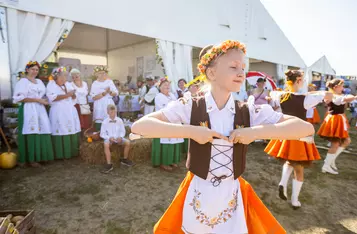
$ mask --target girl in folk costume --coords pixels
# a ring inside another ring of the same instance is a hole
[[[298,198],[304,179],[304,167],[312,163],[313,160],[320,160],[320,155],[314,143],[309,143],[296,140],[271,140],[265,149],[265,150],[269,155],[286,161],[283,167],[282,176],[279,186],[279,197],[284,200],[287,200],[287,186],[290,176],[293,171],[295,176],[292,183],[292,191],[291,202],[294,209],[301,207],[301,203],[299,202]],[[324,92],[309,93],[306,95],[296,93],[304,86],[303,72],[290,70],[285,73],[286,77],[287,92],[272,92],[271,96],[273,100],[279,100],[281,109],[283,114],[294,116],[306,121],[306,111],[324,100],[327,102],[331,101],[332,97],[332,93],[328,92]]]
[[[211,85],[210,89],[202,98],[183,98],[171,103],[165,108],[141,119],[134,123],[131,132],[150,138],[166,137],[171,138],[191,138],[187,165],[189,170],[173,201],[154,229],[154,234],[195,233],[237,234],[242,233],[256,234],[265,233],[286,233],[257,196],[250,185],[240,177],[245,168],[245,157],[248,144],[257,139],[298,139],[315,133],[312,125],[295,117],[287,116],[273,111],[269,105],[254,106],[254,100],[250,99],[248,104],[241,104],[234,101],[231,92],[237,92],[245,81],[244,65],[246,48],[241,42],[228,40],[216,46],[208,46],[201,51],[199,69],[201,73]],[[174,124],[178,122],[185,125]]]
[[[153,166],[160,166],[163,170],[170,171],[174,168],[176,168],[181,159],[181,151],[183,140],[182,138],[156,138],[153,140],[152,155],[152,162]],[[177,100],[175,96],[170,91],[170,82],[165,78],[160,79],[159,87],[160,93],[157,94],[155,98],[155,108],[157,111],[167,107],[170,102]]]
[[[18,124],[19,128],[18,145],[19,143],[19,162],[21,166],[25,163],[30,163],[30,165],[35,167],[39,166],[38,162],[48,161],[54,159],[51,137],[51,127],[48,115],[44,105],[48,105],[48,103],[44,98],[46,91],[46,87],[40,79],[36,79],[40,68],[40,63],[30,61],[26,66],[26,77],[21,79],[16,83],[13,99],[14,103],[21,103],[18,114],[19,120]]]
[[[183,97],[185,92],[187,92],[186,84],[187,84],[186,80],[182,78],[180,80],[179,78],[178,85],[178,90],[177,88],[176,93],[175,95],[177,99],[181,98]]]
[[[317,134],[321,137],[331,142],[331,145],[329,149],[322,168],[322,173],[338,174],[337,169],[335,162],[336,159],[351,142],[348,132],[348,123],[345,113],[345,105],[357,99],[357,96],[347,95],[342,95],[344,80],[340,79],[333,79],[326,84],[329,90],[334,93],[334,97],[332,101],[328,105],[328,113],[323,122]]]
[[[93,119],[95,122],[96,128],[99,132],[101,128],[101,124],[103,120],[109,117],[107,113],[107,105],[115,105],[114,100],[113,102],[113,97],[118,95],[118,91],[114,84],[112,80],[107,77],[108,69],[104,66],[97,66],[94,70],[94,74],[98,79],[92,83],[90,94],[94,100],[93,115]]]
[[[72,85],[76,95],[75,106],[77,110],[79,117],[80,121],[81,129],[86,129],[90,127],[91,121],[90,117],[91,112],[90,111],[90,107],[88,103],[88,86],[86,82],[82,81],[80,71],[77,69],[73,69],[69,72],[72,78]]]
[[[75,92],[71,83],[65,81],[68,74],[65,67],[60,67],[53,70],[52,74],[53,78],[47,85],[47,96],[51,104],[50,113],[51,128],[55,154],[56,159],[68,159],[75,156],[78,156],[79,150],[79,137],[81,130],[79,118],[76,108],[74,106],[76,97]]]
[[[309,123],[315,124],[319,124],[321,122],[319,114],[315,106],[313,107],[308,109],[306,113],[306,118]],[[308,90],[309,92],[313,92],[316,91],[316,85],[312,84],[309,84],[308,86]]]

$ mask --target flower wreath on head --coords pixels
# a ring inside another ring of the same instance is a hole
[[[54,68],[51,75],[50,75],[48,79],[50,80],[54,80],[53,77],[54,76],[58,75],[59,73],[66,72],[67,70],[67,68],[62,66],[63,67]]]
[[[240,49],[245,55],[246,53],[246,45],[238,41],[228,40],[227,40],[216,46],[214,46],[205,54],[201,57],[200,62],[197,67],[201,74],[205,74],[207,68],[213,60],[220,56],[221,55],[227,53],[228,50],[233,49]]]
[[[106,73],[108,73],[108,68],[105,66],[96,66],[94,69],[94,73],[100,72],[103,71]]]
[[[203,83],[205,79],[205,75],[202,74],[198,76],[186,84],[185,85],[186,89],[187,88],[193,85],[199,85],[202,81]]]
[[[37,67],[41,68],[40,62],[39,64],[37,61],[30,61],[26,64],[26,68],[24,69],[28,69],[32,66],[39,66]]]
[[[163,82],[168,81],[170,84],[171,82],[168,78],[167,76],[164,77],[159,79],[158,86],[159,88],[160,86]]]

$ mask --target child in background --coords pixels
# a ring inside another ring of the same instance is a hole
[[[107,163],[104,168],[103,173],[108,173],[113,170],[113,165],[111,161],[111,156],[110,147],[112,144],[116,144],[124,146],[124,159],[120,159],[121,164],[128,166],[133,166],[133,162],[128,159],[130,147],[130,141],[124,138],[126,133],[125,129],[124,124],[121,118],[117,117],[117,109],[115,105],[110,104],[107,108],[107,112],[109,117],[104,120],[101,127],[100,135],[104,140],[104,150],[106,158]]]

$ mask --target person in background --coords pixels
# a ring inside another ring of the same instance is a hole
[[[106,67],[102,66],[98,66],[94,69],[94,73],[97,78],[93,83],[91,87],[91,95],[94,102],[93,115],[93,119],[95,122],[97,132],[101,130],[101,124],[104,119],[108,118],[107,110],[107,106],[111,104],[114,105],[113,97],[118,96],[118,90],[115,86],[112,80],[107,78],[108,76],[108,71]]]
[[[158,88],[155,85],[155,81],[154,77],[153,77],[149,75],[149,76],[146,77],[146,92],[144,97],[143,100],[145,102],[144,111],[144,115],[150,114],[150,113],[154,112],[155,106],[155,98],[156,96],[159,92]]]
[[[343,95],[344,93],[346,95],[351,94],[351,87],[350,89],[349,85],[345,84],[347,85],[344,85]]]
[[[109,104],[107,107],[107,113],[108,117],[103,121],[101,126],[100,135],[104,140],[104,151],[106,159],[106,164],[104,167],[103,173],[108,173],[113,170],[113,165],[111,160],[111,156],[110,147],[113,144],[117,144],[124,147],[124,158],[120,160],[121,164],[128,166],[132,166],[135,164],[130,160],[128,159],[129,155],[130,145],[130,141],[124,138],[126,132],[124,124],[121,118],[117,117],[117,109],[115,105]]]
[[[357,105],[357,100],[352,101],[349,105],[350,110],[351,114],[351,117],[349,121],[350,126],[352,126],[353,120],[356,122],[356,126],[357,124],[357,109],[356,111]]]
[[[72,85],[76,95],[75,104],[79,117],[80,121],[81,129],[87,129],[90,127],[91,123],[90,107],[88,103],[88,94],[89,92],[87,83],[81,79],[81,75],[79,70],[75,68],[71,70],[70,74],[72,78]]]
[[[49,104],[44,98],[46,91],[46,87],[40,79],[36,79],[40,69],[40,64],[34,60],[34,62],[30,61],[26,66],[26,77],[19,80],[16,84],[13,97],[14,104],[21,103],[18,114],[18,147],[19,155],[18,159],[20,167],[28,163],[33,167],[39,167],[41,162],[54,160],[51,136],[51,127],[49,118],[45,106]]]
[[[68,159],[75,156],[78,156],[79,152],[79,137],[81,130],[79,117],[76,109],[74,106],[76,97],[75,92],[76,92],[71,83],[66,82],[68,74],[65,67],[54,68],[52,73],[53,81],[48,82],[46,96],[47,96],[51,105],[49,116],[51,124],[52,137],[54,146],[55,155],[56,159]]]
[[[180,144],[185,141],[181,138],[154,138],[153,141],[152,153],[151,156],[152,160],[152,164],[154,167],[158,166],[162,169],[168,171],[172,171],[173,168],[177,168],[179,166],[177,165],[181,160],[181,155],[182,145]],[[160,93],[157,94],[155,98],[155,110],[158,111],[168,106],[170,102],[177,100],[174,94],[170,92],[170,82],[166,78],[162,78],[159,82]]]
[[[187,90],[185,86],[186,86],[187,82],[185,79],[181,78],[180,80],[179,78],[178,85],[178,89],[176,91],[175,95],[177,99],[180,98],[181,98],[185,95],[184,94]]]
[[[268,100],[265,98],[270,95],[269,94],[268,90],[265,89],[266,78],[258,78],[257,81],[257,88],[256,88],[252,91],[252,95],[254,96],[255,101],[255,105],[257,105],[268,104]]]
[[[127,81],[124,85],[124,89],[127,91],[131,90],[132,89],[136,90],[135,89],[137,88],[136,84],[132,81],[132,76],[127,76]]]

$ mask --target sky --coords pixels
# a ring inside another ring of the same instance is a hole
[[[337,75],[350,75],[357,76],[357,0],[260,0],[295,48],[305,62],[307,66],[311,65],[317,60],[325,54],[332,67],[336,71]]]

